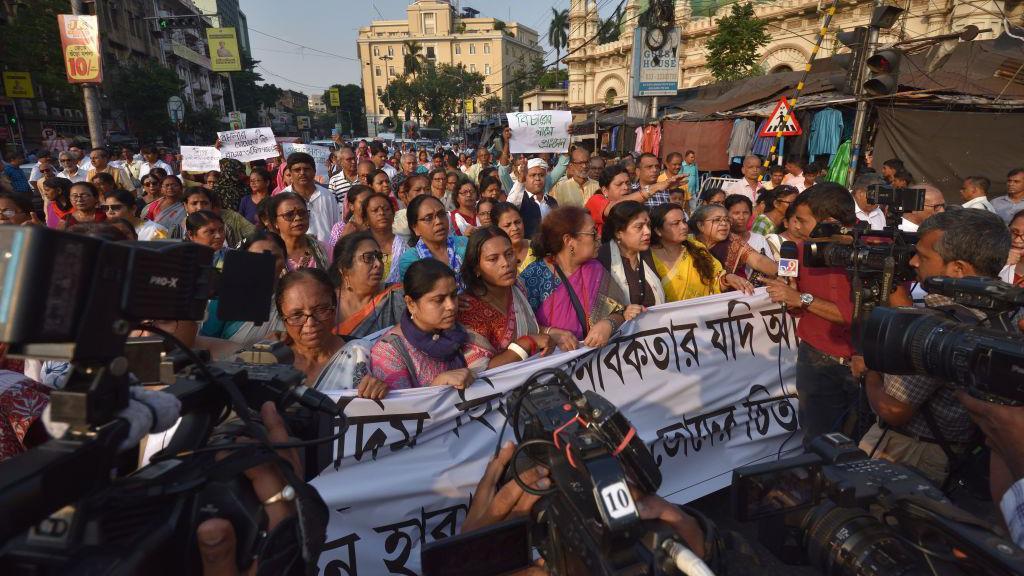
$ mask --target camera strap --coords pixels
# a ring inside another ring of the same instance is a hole
[[[551,262],[560,280],[566,289],[578,320],[584,338],[589,331],[590,326],[587,321],[587,317],[576,293],[566,276],[558,264],[552,260]]]

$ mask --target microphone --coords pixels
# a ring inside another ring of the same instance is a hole
[[[778,263],[777,276],[781,278],[795,278],[799,276],[799,252],[796,243],[792,241],[785,241],[781,243],[780,252],[780,258]]]

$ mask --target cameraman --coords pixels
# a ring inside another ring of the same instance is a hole
[[[975,432],[965,409],[957,399],[954,386],[946,381],[926,376],[899,376],[868,372],[865,383],[868,400],[881,421],[873,425],[863,438],[859,447],[873,457],[913,466],[939,486],[943,485],[951,469],[950,457],[958,457],[969,449]],[[916,254],[909,262],[916,269],[919,283],[935,275],[956,278],[975,276],[997,279],[1010,248],[1010,235],[999,217],[985,210],[962,210],[939,212],[924,221],[920,227]],[[963,322],[976,323],[986,316],[983,311],[965,307],[942,295],[930,294],[925,297],[925,306],[932,308],[941,308]]]
[[[800,339],[797,364],[796,385],[799,398],[799,415],[804,434],[804,446],[819,435],[841,430],[844,418],[851,407],[856,405],[858,388],[850,367],[853,350],[851,339],[851,322],[853,313],[850,282],[843,268],[805,268],[801,269],[794,288],[781,279],[765,281],[772,301],[785,304],[792,314],[800,318],[796,333]],[[856,223],[855,204],[852,196],[843,186],[832,183],[821,183],[810,187],[791,204],[794,211],[792,234],[799,240],[809,239],[817,224],[828,222],[851,226]],[[799,260],[803,261],[804,245],[798,241]]]

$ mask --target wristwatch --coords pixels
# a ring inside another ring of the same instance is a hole
[[[800,293],[800,300],[802,307],[806,307],[810,306],[813,302],[815,298],[812,294],[808,293]]]

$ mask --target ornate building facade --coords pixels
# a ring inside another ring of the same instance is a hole
[[[567,65],[569,70],[569,105],[575,107],[597,104],[620,104],[628,99],[633,45],[637,17],[646,3],[641,0],[628,0],[625,10],[623,30],[618,41],[602,44],[589,41],[596,35],[599,24],[596,0],[571,0]],[[772,41],[762,49],[760,65],[768,72],[802,70],[810,57],[823,15],[830,5],[829,0],[755,0],[755,15],[765,21]],[[980,33],[978,39],[995,38],[1003,29],[1003,3],[992,0],[901,0],[897,3],[906,10],[894,27],[881,33],[879,40],[882,44],[958,31],[970,24],[993,31]],[[679,88],[708,84],[715,81],[706,67],[708,41],[714,36],[719,18],[729,15],[731,3],[711,0],[676,0],[675,17],[681,32]],[[844,47],[836,41],[836,32],[868,24],[874,2],[862,0],[841,0],[817,58],[829,58]]]

